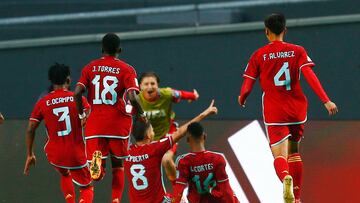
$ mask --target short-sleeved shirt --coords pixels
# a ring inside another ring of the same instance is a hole
[[[274,41],[254,52],[249,61],[245,70],[244,77],[256,80],[259,76],[260,85],[263,91],[262,101],[264,122],[268,125],[283,125],[300,124],[306,122],[307,116],[307,99],[302,90],[300,83],[301,68],[306,66],[311,67],[315,65],[312,61],[303,47],[296,45],[280,41]]]
[[[129,185],[129,192],[130,202],[137,203],[137,202],[148,203],[159,203],[165,201],[166,203],[165,190],[162,178],[163,176],[161,166],[161,161],[164,154],[172,147],[173,141],[171,135],[158,141],[151,142],[150,144],[140,145],[131,145],[129,151],[129,157],[125,159],[124,166],[126,175],[128,179]]]
[[[158,140],[165,136],[169,131],[171,123],[171,119],[174,118],[174,113],[172,110],[172,103],[180,101],[180,93],[176,90],[174,90],[168,87],[169,88],[159,88],[159,98],[155,101],[151,102],[146,100],[141,91],[139,95],[141,105],[154,130],[155,135],[153,140]]]
[[[217,184],[223,182],[228,181],[228,177],[225,170],[226,162],[223,154],[215,152],[209,151],[204,151],[200,152],[195,152],[182,155],[179,156],[176,161],[177,174],[176,183],[179,184],[188,185],[188,197],[189,202],[224,202],[224,200],[215,197],[210,194],[209,187],[216,187]],[[226,192],[227,195],[235,196],[232,190]]]
[[[87,97],[92,109],[85,128],[85,133],[86,139],[101,137],[126,139],[129,135],[132,123],[132,107],[127,97],[127,92],[132,89],[138,91],[138,83],[136,77],[136,73],[133,67],[126,63],[112,56],[104,56],[102,58],[92,61],[83,68],[80,79],[77,84],[86,88],[88,92]]]
[[[44,149],[49,162],[53,165],[63,168],[74,169],[86,166],[87,161],[86,156],[84,138],[82,132],[82,128],[75,102],[72,92],[62,89],[58,90],[55,90],[44,96],[37,102],[31,114],[30,119],[31,121],[40,122],[44,119],[46,128],[48,139]],[[84,96],[83,101],[84,109],[91,108]]]

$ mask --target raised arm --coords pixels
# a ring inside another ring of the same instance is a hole
[[[0,111],[0,124],[2,124],[3,123],[5,119],[3,115],[2,115]]]
[[[239,97],[238,95],[238,102],[240,106],[245,107],[246,100],[249,95],[250,94],[254,84],[256,80],[246,77],[244,77],[244,80],[241,88],[240,95]]]
[[[188,125],[189,125],[194,122],[198,122],[202,120],[208,116],[213,114],[217,114],[217,107],[214,106],[214,100],[212,100],[210,106],[205,110],[194,118],[185,124],[179,127],[177,131],[176,132],[172,134],[172,137],[174,142],[178,142],[181,138],[185,136],[185,133],[187,129]]]
[[[332,102],[327,95],[320,82],[316,75],[313,71],[311,67],[306,66],[301,69],[304,76],[306,80],[312,89],[317,95],[323,103],[329,114],[330,115],[335,115],[338,111],[338,109],[335,103]]]
[[[27,156],[24,169],[24,174],[27,175],[29,174],[30,167],[31,165],[35,165],[36,161],[36,159],[35,155],[33,151],[33,145],[35,136],[35,132],[38,126],[39,126],[39,122],[33,121],[29,121],[29,123],[26,132],[26,140]]]

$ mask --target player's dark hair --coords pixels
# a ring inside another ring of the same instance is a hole
[[[160,79],[158,75],[154,72],[150,71],[151,72],[145,72],[140,75],[139,79],[140,83],[141,83],[144,78],[149,77],[154,77],[159,85],[160,81]]]
[[[286,20],[284,15],[280,13],[273,13],[271,14],[265,18],[264,23],[267,28],[272,32],[277,35],[278,35],[285,30],[286,26]]]
[[[136,121],[133,126],[132,133],[132,135],[136,141],[140,141],[144,140],[147,130],[149,129],[151,125],[150,122],[148,122]]]
[[[103,37],[102,41],[102,45],[103,51],[104,52],[110,55],[115,55],[118,51],[120,48],[120,40],[119,36],[114,33],[108,33]]]
[[[70,70],[69,66],[68,66],[64,64],[55,63],[54,65],[50,66],[48,73],[48,78],[52,84],[58,85],[62,85],[66,83],[67,77],[70,76]]]
[[[195,138],[196,139],[200,139],[204,133],[204,131],[203,127],[200,123],[196,122],[194,122],[189,125],[188,125],[187,129],[187,133],[189,133],[191,137]]]

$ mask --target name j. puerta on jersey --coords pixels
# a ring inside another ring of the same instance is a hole
[[[68,97],[64,97],[54,98],[50,100],[47,100],[46,103],[47,106],[58,104],[68,102],[73,102],[74,100],[75,99],[71,96],[66,96]]]
[[[293,51],[286,51],[282,52],[278,52],[266,54],[263,54],[263,59],[264,61],[267,60],[282,58],[290,58],[295,57],[295,52]]]
[[[116,68],[108,66],[93,66],[92,72],[105,72],[115,74],[119,74],[120,72],[120,68]]]

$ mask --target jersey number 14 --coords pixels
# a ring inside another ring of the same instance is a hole
[[[275,86],[286,86],[286,90],[291,90],[291,80],[290,75],[289,66],[288,62],[284,62],[282,66],[275,76],[274,77],[274,82]],[[285,80],[280,80],[280,78],[284,73],[285,75]]]

